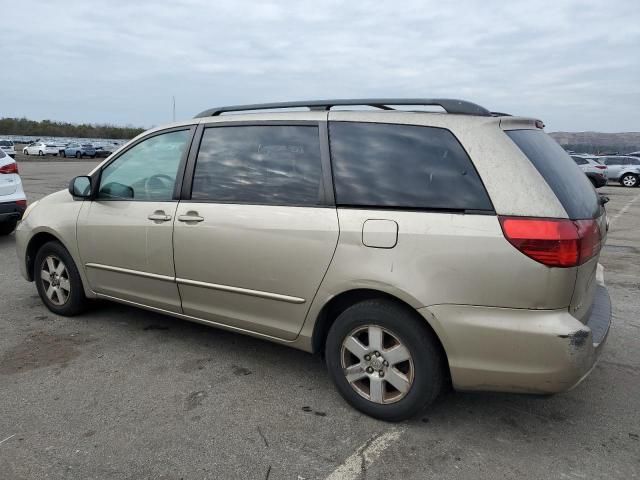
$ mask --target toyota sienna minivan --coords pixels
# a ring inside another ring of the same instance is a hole
[[[598,259],[608,227],[604,206],[591,184],[563,149],[545,133],[540,120],[494,113],[470,102],[445,99],[352,99],[238,106],[209,109],[190,120],[147,131],[117,150],[89,174],[72,179],[69,189],[48,196],[28,208],[17,230],[17,251],[23,275],[35,284],[44,304],[57,315],[79,315],[89,299],[106,299],[253,336],[323,355],[338,392],[354,407],[378,419],[398,421],[419,413],[449,384],[456,389],[550,394],[571,389],[588,375],[597,360],[609,330],[611,307]],[[442,112],[424,111],[424,105],[441,107]]]

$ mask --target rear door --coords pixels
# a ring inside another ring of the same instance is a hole
[[[263,122],[254,124],[213,124],[204,128],[197,156],[190,160],[190,177],[183,190],[183,198],[178,207],[174,230],[174,255],[177,281],[185,314],[244,330],[283,339],[294,339],[300,330],[307,312],[332,258],[338,240],[338,221],[331,194],[326,137],[320,133],[327,128],[318,122],[299,122],[288,124]]]
[[[607,175],[609,179],[614,180],[618,180],[622,173],[623,165],[623,160],[619,158],[611,157],[606,157],[604,161],[605,165],[608,167],[607,171]]]

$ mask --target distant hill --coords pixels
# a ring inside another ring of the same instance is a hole
[[[601,154],[602,153],[627,153],[635,151],[640,151],[640,132],[607,133],[595,132],[553,132],[549,134],[561,145],[566,149],[572,150],[576,152]]]

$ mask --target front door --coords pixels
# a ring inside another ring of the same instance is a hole
[[[190,199],[181,201],[177,209],[174,233],[174,248],[177,280],[185,314],[241,329],[283,339],[294,339],[302,327],[306,314],[332,258],[338,240],[338,225],[336,209],[326,200],[327,168],[322,166],[318,122],[300,125],[270,125],[205,127],[195,165]]]
[[[173,257],[173,222],[177,206],[175,186],[188,152],[193,130],[187,127],[183,129],[157,133],[136,143],[103,168],[99,177],[99,189],[95,200],[85,202],[78,219],[77,234],[80,253],[91,288],[98,293],[112,297],[180,313],[180,300],[175,280]]]

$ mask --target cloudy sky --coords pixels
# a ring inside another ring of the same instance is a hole
[[[28,0],[0,0],[3,20],[0,35],[0,115],[79,122],[127,124],[147,127],[171,121],[171,96],[175,94],[178,118],[189,118],[207,107],[228,104],[323,98],[364,97],[455,97],[474,101],[490,109],[540,117],[551,131],[640,131],[640,0],[430,1],[317,1],[173,0],[169,2],[138,0],[57,0],[48,2]]]

